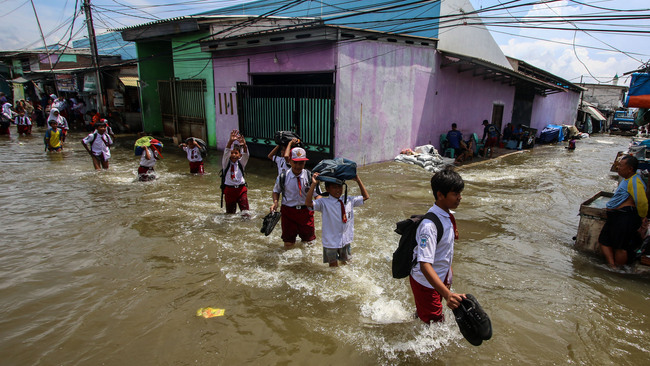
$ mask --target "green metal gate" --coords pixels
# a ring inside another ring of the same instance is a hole
[[[206,120],[205,101],[206,85],[205,80],[199,79],[173,80],[164,80],[158,81],[158,89],[161,108],[161,114],[164,136],[169,137],[173,137],[177,136],[183,139],[190,137],[196,137],[205,140],[207,136],[206,129]]]
[[[300,135],[307,150],[315,151],[331,157],[334,151],[333,124],[334,112],[335,90],[333,85],[251,85],[239,84],[237,88],[239,125],[240,129],[249,142],[267,145],[274,145],[274,135],[276,131],[295,131]]]

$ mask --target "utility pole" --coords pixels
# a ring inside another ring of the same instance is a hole
[[[56,91],[58,96],[58,93],[56,85],[56,78],[54,74],[52,62],[50,53],[41,27],[40,21],[37,14],[33,0],[31,0],[31,3],[35,16],[44,45],[45,50],[48,57],[48,59],[50,67],[50,72],[51,72],[54,79],[54,84],[55,90]]]
[[[95,69],[95,73],[97,93],[97,106],[98,110],[101,114],[105,114],[105,110],[103,102],[103,91],[101,79],[99,57],[96,40],[94,28],[91,11],[90,0],[83,0],[83,6],[84,12],[86,16],[86,24],[87,22],[89,40],[92,59],[92,65]]]

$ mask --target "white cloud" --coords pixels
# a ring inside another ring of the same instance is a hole
[[[641,61],[647,61],[650,53],[648,38],[617,34],[610,34],[595,32],[542,30],[521,28],[517,33],[520,37],[493,33],[505,55],[523,60],[535,66],[574,82],[580,82],[581,76],[584,82],[590,83],[599,82],[609,82],[617,73],[620,77],[623,73],[639,68]],[[524,16],[563,16],[592,13],[596,10],[566,1],[562,1],[554,3],[534,5]],[[641,1],[634,0],[622,1],[618,0],[606,3],[608,7],[621,9],[646,8]],[[616,50],[641,52],[631,55],[634,59]],[[578,24],[577,28],[599,28],[599,26]],[[571,23],[556,25],[566,28],[574,28]]]

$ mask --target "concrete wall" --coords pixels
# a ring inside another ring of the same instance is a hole
[[[341,44],[338,49],[336,103],[335,155],[351,159],[361,165],[393,159],[402,149],[415,146],[419,141],[425,141],[431,124],[433,111],[431,107],[434,80],[432,72],[435,61],[435,49],[430,47],[408,46],[380,42],[363,41]]]
[[[536,95],[534,100],[530,127],[538,129],[538,135],[545,126],[549,124],[561,124],[574,125],[577,117],[577,111],[580,100],[580,93],[568,91],[549,95],[545,97]]]
[[[138,42],[136,46],[138,57],[141,60],[138,67],[138,78],[145,83],[140,83],[140,103],[142,112],[143,126],[144,131],[150,133],[161,133],[163,129],[161,118],[160,101],[159,102],[157,80],[169,80],[173,75],[173,66],[171,46],[170,42],[160,41],[162,42]]]
[[[298,46],[281,46],[270,48],[257,48],[249,50],[241,50],[217,53],[213,59],[214,73],[214,92],[217,99],[216,106],[216,117],[217,147],[220,149],[224,148],[228,140],[230,131],[238,128],[238,117],[235,106],[226,106],[232,94],[232,99],[236,104],[236,82],[243,82],[250,83],[249,74],[278,73],[334,72],[335,68],[335,46],[331,44],[321,44],[317,46],[304,45]],[[219,102],[220,97],[222,102],[220,111]]]
[[[479,138],[482,138],[483,130],[482,120],[491,121],[493,106],[497,104],[504,106],[502,127],[511,122],[514,99],[515,87],[489,80],[484,80],[482,76],[473,76],[472,71],[459,73],[457,67],[447,67],[445,68],[437,68],[436,73],[437,82],[433,91],[434,99],[432,106],[434,110],[434,116],[428,138],[438,149],[440,134],[445,133],[451,129],[451,123],[458,123],[458,128],[463,134],[463,138],[467,141],[472,133],[477,133]],[[441,63],[441,55],[437,53],[437,64]]]
[[[203,34],[193,34],[189,36],[175,38],[172,42],[174,76],[179,79],[203,79],[206,83],[206,92],[204,95],[204,100],[206,112],[206,131],[207,139],[206,143],[211,147],[216,147],[216,132],[215,91],[211,54],[202,52],[199,43],[192,43],[192,41],[207,34],[207,32]]]

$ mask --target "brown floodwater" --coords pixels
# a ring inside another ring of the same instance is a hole
[[[251,158],[247,171],[252,220],[226,215],[219,205],[219,153],[210,154],[204,176],[190,176],[184,153],[167,142],[156,168],[160,178],[144,184],[135,180],[139,159],[133,155],[134,136],[118,137],[109,171],[96,173],[75,132],[68,139],[68,148],[61,154],[43,153],[42,129],[30,137],[0,137],[0,208],[3,213],[0,259],[0,365],[274,365],[278,364],[315,365],[539,365],[648,365],[650,350],[650,283],[647,277],[611,272],[598,259],[576,252],[572,247],[577,230],[579,205],[600,190],[612,190],[617,183],[608,169],[617,151],[627,149],[628,138],[598,135],[580,142],[573,153],[558,145],[545,146],[459,170],[467,184],[456,215],[460,232],[454,259],[454,291],[475,294],[491,317],[494,337],[476,348],[463,339],[448,308],[444,310],[449,321],[429,327],[412,318],[415,308],[407,281],[391,278],[390,259],[398,240],[394,224],[411,214],[424,213],[432,203],[428,172],[416,166],[390,162],[360,167],[359,172],[372,198],[356,211],[352,264],[332,271],[321,260],[321,243],[283,251],[279,227],[267,238],[258,231],[271,203],[271,188],[277,172],[272,162]],[[225,316],[208,319],[195,316],[201,307],[225,308]],[[320,215],[316,214],[317,234],[320,238]],[[351,181],[350,193],[359,194],[356,185]]]

